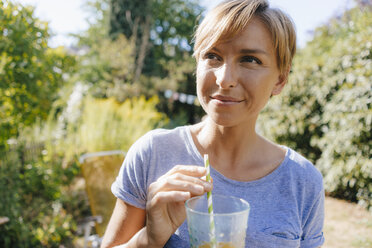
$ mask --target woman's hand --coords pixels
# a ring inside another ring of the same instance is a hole
[[[200,178],[206,175],[206,168],[198,166],[177,165],[149,186],[148,193],[148,199],[146,207],[146,215],[147,213],[146,223],[147,233],[149,245],[152,247],[163,247],[170,237],[184,221],[186,217],[184,202],[191,197],[201,195],[212,190],[212,184]]]

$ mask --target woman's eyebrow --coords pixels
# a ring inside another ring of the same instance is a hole
[[[256,54],[260,54],[269,55],[268,52],[265,51],[260,49],[241,49],[240,52],[242,54],[248,54],[246,53],[250,54],[248,53],[253,54],[251,53]]]
[[[240,50],[239,53],[244,54],[263,54],[267,56],[269,56],[269,53],[264,50],[257,48],[244,48]],[[219,52],[221,51],[218,48],[214,47],[213,47],[209,50]]]

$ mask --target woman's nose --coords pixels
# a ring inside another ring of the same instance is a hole
[[[236,76],[231,65],[225,64],[223,66],[219,67],[215,73],[216,75],[216,83],[220,88],[225,89],[231,88],[235,87],[237,83]]]

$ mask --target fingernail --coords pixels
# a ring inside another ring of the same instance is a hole
[[[212,188],[212,184],[209,182],[203,182],[203,185],[206,190],[211,190]]]

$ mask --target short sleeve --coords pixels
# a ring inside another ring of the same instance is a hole
[[[303,229],[303,233],[301,239],[301,248],[311,248],[320,247],[324,242],[323,230],[324,218],[324,201],[325,197],[324,190],[322,189],[311,208],[309,210]]]
[[[129,150],[121,167],[118,175],[111,187],[112,193],[118,198],[124,201],[129,204],[138,208],[145,209],[146,205],[147,194],[146,183],[146,166],[148,166],[149,157],[151,153],[151,143],[149,135],[145,135],[135,142]]]

